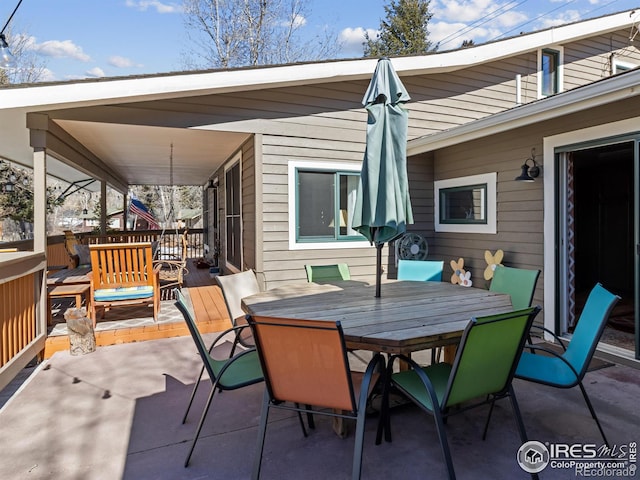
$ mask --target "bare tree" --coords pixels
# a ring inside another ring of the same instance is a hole
[[[184,0],[185,23],[190,37],[197,49],[189,54],[185,60],[190,66],[207,68],[264,65],[326,58],[337,53],[339,46],[336,35],[326,31],[305,40],[302,35],[306,22],[307,11],[304,0]]]
[[[13,35],[10,28],[5,33],[6,39],[16,63],[14,67],[7,69],[0,69],[0,85],[7,84],[30,83],[41,81],[46,73],[46,62],[31,47],[33,41],[32,37],[24,33],[17,34]]]

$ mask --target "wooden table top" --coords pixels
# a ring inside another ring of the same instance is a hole
[[[91,272],[91,267],[79,267],[72,269],[66,269],[55,271],[47,276],[47,286],[67,285],[76,284],[90,284],[89,272]]]
[[[461,286],[443,282],[422,282],[389,280],[382,285],[380,298],[374,298],[375,286],[366,282],[352,281],[324,283],[298,283],[280,287],[244,298],[242,302],[243,311],[253,315],[320,320],[341,321],[348,348],[405,354],[434,347],[458,343],[464,329],[472,317],[512,311],[510,296],[477,288]]]

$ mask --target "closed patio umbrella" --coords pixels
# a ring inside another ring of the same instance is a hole
[[[388,58],[380,58],[362,102],[368,113],[368,120],[365,153],[353,216],[353,228],[358,231],[376,246],[376,297],[380,297],[381,261],[381,252],[383,244],[391,241],[406,232],[406,225],[414,223],[409,195],[406,163],[406,150],[408,119],[408,114],[403,105],[410,97]]]

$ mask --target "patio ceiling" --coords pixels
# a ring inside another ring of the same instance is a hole
[[[246,133],[224,132],[217,131],[93,122],[72,120],[55,120],[60,126],[129,184],[169,185],[173,179],[173,185],[203,185],[215,170],[237,150],[242,143],[250,136]],[[53,163],[49,169],[54,176],[57,168]]]

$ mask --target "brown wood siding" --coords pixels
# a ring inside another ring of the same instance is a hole
[[[255,188],[256,182],[254,144],[253,138],[243,144],[242,149],[242,226],[243,256],[243,269],[256,269],[256,203]]]
[[[261,198],[256,198],[255,167],[251,154],[251,141],[243,146],[243,222],[244,268],[260,268],[264,273],[264,285],[270,288],[286,282],[304,280],[304,263],[331,263],[346,261],[355,277],[373,275],[375,255],[374,248],[289,251],[288,194],[288,162],[301,160],[343,162],[362,162],[366,136],[366,112],[360,103],[369,81],[362,80],[281,88],[157,102],[152,106],[184,114],[194,124],[205,124],[214,129],[255,132],[261,136],[260,171]],[[483,245],[472,250],[468,260],[478,276],[482,274],[485,249],[519,247],[517,261],[532,265],[541,264],[542,208],[523,208],[531,203],[541,202],[542,194],[517,185],[512,181],[533,145],[542,151],[539,142],[524,146],[506,145],[504,155],[510,159],[499,162],[493,155],[482,155],[482,149],[472,149],[473,154],[459,160],[463,153],[453,149],[449,152],[410,161],[411,188],[416,224],[411,229],[428,237],[432,255],[438,255],[444,259],[458,258],[470,243]],[[406,106],[409,112],[409,139],[454,127],[514,107],[516,103],[516,76],[520,74],[523,102],[537,100],[537,49],[524,54],[452,72],[402,78],[412,99]],[[498,171],[498,236],[489,241],[486,236],[435,235],[433,231],[433,178],[448,178],[486,172]],[[595,80],[607,74],[602,66],[607,64],[612,47],[617,55],[635,58],[639,53],[626,39],[627,31],[586,39],[564,45],[565,71],[565,90]],[[257,228],[261,228],[262,260],[257,266]],[[449,155],[453,155],[456,161],[448,162]],[[386,258],[387,268],[392,260]]]
[[[435,180],[492,172],[498,172],[497,197],[497,234],[435,233],[430,244],[430,256],[445,259],[445,280],[450,274],[449,261],[464,257],[466,269],[471,270],[474,286],[484,287],[490,284],[482,278],[486,263],[484,257],[485,249],[494,252],[501,248],[505,253],[503,264],[510,266],[543,270],[543,226],[544,216],[543,185],[544,165],[540,177],[533,183],[514,182],[515,177],[520,174],[520,166],[531,153],[531,148],[535,148],[538,156],[542,153],[544,137],[634,117],[640,107],[640,99],[634,97],[584,112],[576,112],[559,119],[551,120],[473,141],[442,149],[434,152]],[[543,280],[542,275],[538,282],[534,303],[543,304]],[[542,157],[536,156],[536,161],[542,163]],[[410,164],[416,160],[411,157]]]

